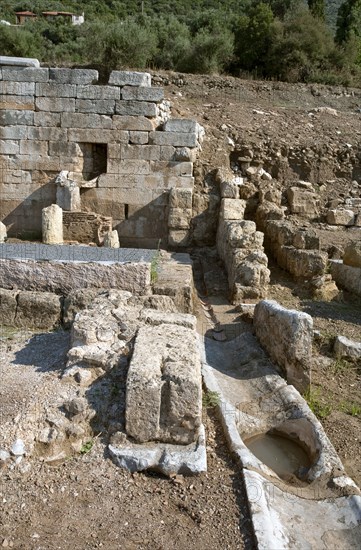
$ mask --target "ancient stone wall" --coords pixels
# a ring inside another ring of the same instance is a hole
[[[202,136],[201,129],[196,122],[187,120],[168,120],[169,103],[164,100],[163,89],[151,87],[151,76],[146,73],[112,71],[108,84],[100,84],[96,70],[19,67],[2,67],[0,70],[0,173],[1,219],[7,227],[8,236],[39,236],[41,231],[41,210],[52,204],[70,204],[69,208],[98,214],[113,218],[113,228],[118,230],[122,246],[155,246],[160,238],[167,245],[169,220],[168,201],[169,191],[174,188],[188,190],[192,198],[194,153]],[[186,231],[191,221],[186,211],[171,212],[171,231]],[[75,198],[70,195],[74,190],[78,193]]]

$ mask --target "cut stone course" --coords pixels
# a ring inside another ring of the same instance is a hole
[[[137,72],[123,71],[111,71],[109,78],[109,84],[113,85],[122,86],[136,86],[151,87],[151,75],[148,73]]]

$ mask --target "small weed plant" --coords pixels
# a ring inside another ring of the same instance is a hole
[[[361,406],[356,403],[352,402],[344,401],[340,403],[340,410],[346,414],[347,414],[354,417],[360,417],[361,415]]]
[[[218,392],[214,391],[207,391],[207,392],[203,394],[202,402],[204,407],[209,408],[214,408],[219,405],[220,401],[220,395]]]
[[[332,406],[328,403],[324,403],[323,399],[321,395],[320,390],[316,389],[310,387],[304,395],[304,397],[313,413],[321,420],[327,418],[332,411]]]

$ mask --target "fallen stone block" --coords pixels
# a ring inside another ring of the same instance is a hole
[[[185,445],[196,441],[201,423],[201,384],[200,361],[196,332],[186,328],[170,324],[163,324],[155,327],[140,327],[136,340],[133,354],[128,373],[126,397],[126,428],[127,434],[134,438],[137,442],[160,441]]]
[[[280,306],[276,301],[264,300],[257,304],[254,314],[254,321],[255,333],[261,344],[269,354],[272,360],[284,369],[288,383],[294,385],[298,391],[303,392],[307,390],[310,382],[310,371],[312,359],[313,324],[312,317],[305,313],[294,310],[289,310]]]
[[[317,216],[319,213],[319,202],[318,198],[316,194],[307,190],[296,187],[292,187],[287,190],[287,197],[291,213],[296,214],[300,214],[311,218]]]
[[[354,267],[361,268],[361,241],[353,241],[347,245],[344,252],[343,260],[343,264]]]
[[[361,268],[346,265],[342,261],[338,260],[330,260],[330,266],[332,278],[334,279],[338,286],[361,297]]]
[[[344,358],[349,359],[356,360],[361,358],[361,342],[354,341],[347,338],[343,336],[339,335],[335,340],[334,349],[335,356],[338,358]]]
[[[344,209],[332,209],[327,212],[326,220],[328,224],[333,225],[340,225],[349,226],[354,225],[355,218],[355,214],[352,210]]]
[[[17,307],[14,322],[17,327],[38,329],[49,330],[54,328],[61,323],[62,304],[62,298],[52,293],[44,292],[32,292],[24,291],[18,293],[17,300]]]

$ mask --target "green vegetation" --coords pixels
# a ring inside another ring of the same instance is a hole
[[[94,440],[90,440],[86,442],[82,445],[80,452],[81,454],[85,454],[89,453],[92,449],[94,444]]]
[[[342,403],[341,401],[340,407],[339,407],[341,411],[351,416],[358,417],[356,416],[361,416],[361,406],[356,403],[347,401],[343,401]]]
[[[17,27],[0,24],[0,51],[5,55],[36,57],[44,63],[56,65],[81,65],[96,66],[106,73],[113,69],[128,68],[161,68],[184,72],[215,73],[227,72],[238,76],[296,81],[351,85],[361,85],[361,0],[286,0],[241,0],[173,0],[171,14],[167,0],[86,0],[3,0],[0,7],[0,18],[15,23],[15,11],[30,10],[40,16]],[[49,10],[67,10],[78,14],[85,13],[85,24],[73,27],[68,21],[52,21],[41,17],[41,12]]]
[[[214,408],[219,405],[220,401],[220,396],[218,392],[214,391],[207,391],[207,392],[203,394],[202,401],[204,407],[209,408]]]
[[[332,408],[330,404],[326,402],[323,396],[322,397],[319,389],[315,389],[310,387],[304,395],[304,397],[313,413],[321,420],[327,417],[332,412]]]

